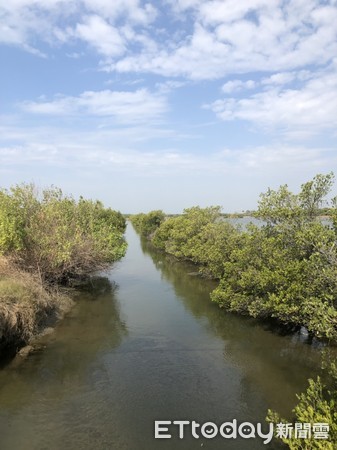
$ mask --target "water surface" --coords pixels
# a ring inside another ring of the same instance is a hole
[[[129,225],[127,232],[129,247],[126,257],[104,278],[93,281],[93,291],[82,295],[68,317],[57,326],[56,332],[42,340],[44,348],[34,353],[20,364],[11,364],[0,371],[0,450],[71,450],[112,449],[117,450],[204,449],[248,449],[277,448],[275,443],[265,446],[259,438],[252,440],[210,440],[203,438],[196,440],[189,436],[179,441],[174,430],[172,440],[154,440],[154,420],[195,420],[201,423],[212,421],[219,424],[236,419],[240,422],[264,422],[268,407],[274,409],[289,418],[296,401],[295,393],[305,390],[308,377],[316,375],[320,356],[320,349],[305,342],[305,338],[296,335],[282,336],[264,325],[253,320],[226,313],[210,302],[209,294],[216,284],[194,276],[195,267],[183,264],[154,250],[147,242],[142,242]]]

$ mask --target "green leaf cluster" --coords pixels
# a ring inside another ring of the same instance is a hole
[[[272,317],[286,324],[304,326],[315,336],[337,340],[337,268],[336,233],[332,226],[323,224],[319,218],[319,212],[332,185],[333,175],[318,175],[311,181],[302,185],[300,194],[292,194],[285,185],[277,191],[268,190],[266,194],[261,195],[257,215],[265,222],[262,227],[251,226],[243,235],[239,246],[235,248],[224,263],[224,271],[218,287],[212,293],[212,300],[228,310],[250,315],[254,317]]]
[[[142,213],[130,216],[131,222],[138,233],[147,238],[151,238],[154,233],[158,227],[162,224],[165,219],[165,214],[160,210],[153,210],[146,214]]]
[[[335,238],[332,230],[318,222],[309,224],[290,233],[280,232],[272,233],[265,227],[250,227],[249,232],[243,234],[240,246],[234,249],[224,264],[224,271],[218,287],[211,294],[212,299],[228,310],[262,318],[273,317],[286,324],[305,326],[314,335],[337,340],[337,313],[336,309],[337,289],[337,268],[335,263],[331,263],[330,253],[334,246]]]
[[[218,206],[204,208],[196,207],[185,209],[183,214],[180,216],[169,218],[158,228],[153,237],[153,244],[157,247],[174,256],[180,259],[188,260],[200,266],[200,270],[204,275],[218,279],[222,276],[224,262],[232,251],[238,244],[240,237],[239,230],[228,222],[224,221],[221,215],[221,208]]]
[[[125,254],[126,244],[123,235],[126,225],[122,214],[109,208],[105,208],[101,202],[80,198],[78,202],[72,197],[64,195],[60,189],[53,187],[39,192],[33,184],[23,184],[7,190],[1,189],[0,194],[0,253],[13,259],[25,270],[31,271],[39,274],[42,281],[55,282],[66,282],[71,278],[86,275],[96,270],[105,268],[110,264],[119,259]]]
[[[306,391],[297,395],[298,403],[293,410],[294,416],[293,423],[308,423],[312,425],[318,423],[327,423],[329,427],[328,439],[321,440],[315,439],[313,435],[308,439],[298,438],[293,435],[287,438],[281,440],[292,450],[335,450],[337,447],[337,394],[336,390],[327,388],[323,383],[319,376],[316,380],[308,379],[308,387]],[[289,423],[289,421],[281,418],[277,412],[269,410],[266,420],[275,424],[282,423]],[[336,374],[333,374],[333,363],[330,366],[330,373],[333,383],[331,384],[337,386],[337,379]]]

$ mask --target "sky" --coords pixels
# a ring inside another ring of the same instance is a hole
[[[337,0],[169,0],[153,1],[131,0],[3,0],[0,6],[0,187],[7,188],[16,183],[32,182],[41,187],[58,186],[67,194],[102,200],[104,204],[127,214],[162,209],[168,213],[180,213],[185,207],[221,205],[224,212],[237,212],[256,208],[259,194],[286,184],[295,192],[316,174],[337,170]]]

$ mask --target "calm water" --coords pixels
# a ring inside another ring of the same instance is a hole
[[[175,261],[153,250],[146,243],[142,243],[129,225],[127,232],[129,247],[127,255],[105,279],[95,280],[95,290],[82,296],[69,316],[59,324],[54,334],[44,338],[44,348],[32,354],[20,364],[13,363],[0,371],[0,450],[72,450],[111,449],[122,450],[199,449],[248,449],[277,448],[275,444],[263,445],[261,438],[242,440],[177,439],[174,431],[172,440],[154,440],[154,420],[195,420],[201,423],[213,421],[219,424],[235,418],[239,421],[263,422],[268,408],[274,408],[287,418],[296,402],[295,393],[305,389],[307,377],[316,375],[321,350],[307,344],[298,336],[281,336],[252,320],[225,313],[209,301],[209,293],[215,285],[190,274],[195,268]]]

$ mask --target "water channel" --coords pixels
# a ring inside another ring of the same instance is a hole
[[[320,356],[320,347],[306,343],[306,337],[299,335],[282,335],[270,326],[250,319],[226,313],[210,302],[209,294],[216,284],[195,276],[195,268],[159,253],[146,242],[142,242],[129,224],[127,231],[128,251],[126,257],[104,277],[93,280],[93,290],[81,295],[71,313],[58,324],[54,333],[42,339],[40,349],[34,352],[19,364],[15,361],[0,369],[0,450],[93,450],[227,449],[245,450],[280,448],[275,440],[266,446],[260,439],[193,438],[188,428],[183,439],[178,439],[178,429],[171,428],[172,439],[154,440],[154,420],[194,420],[202,424],[210,421],[218,424],[235,419],[239,422],[264,423],[268,408],[274,409],[289,419],[296,400],[295,394],[304,390],[309,377],[315,377],[318,371]]]

